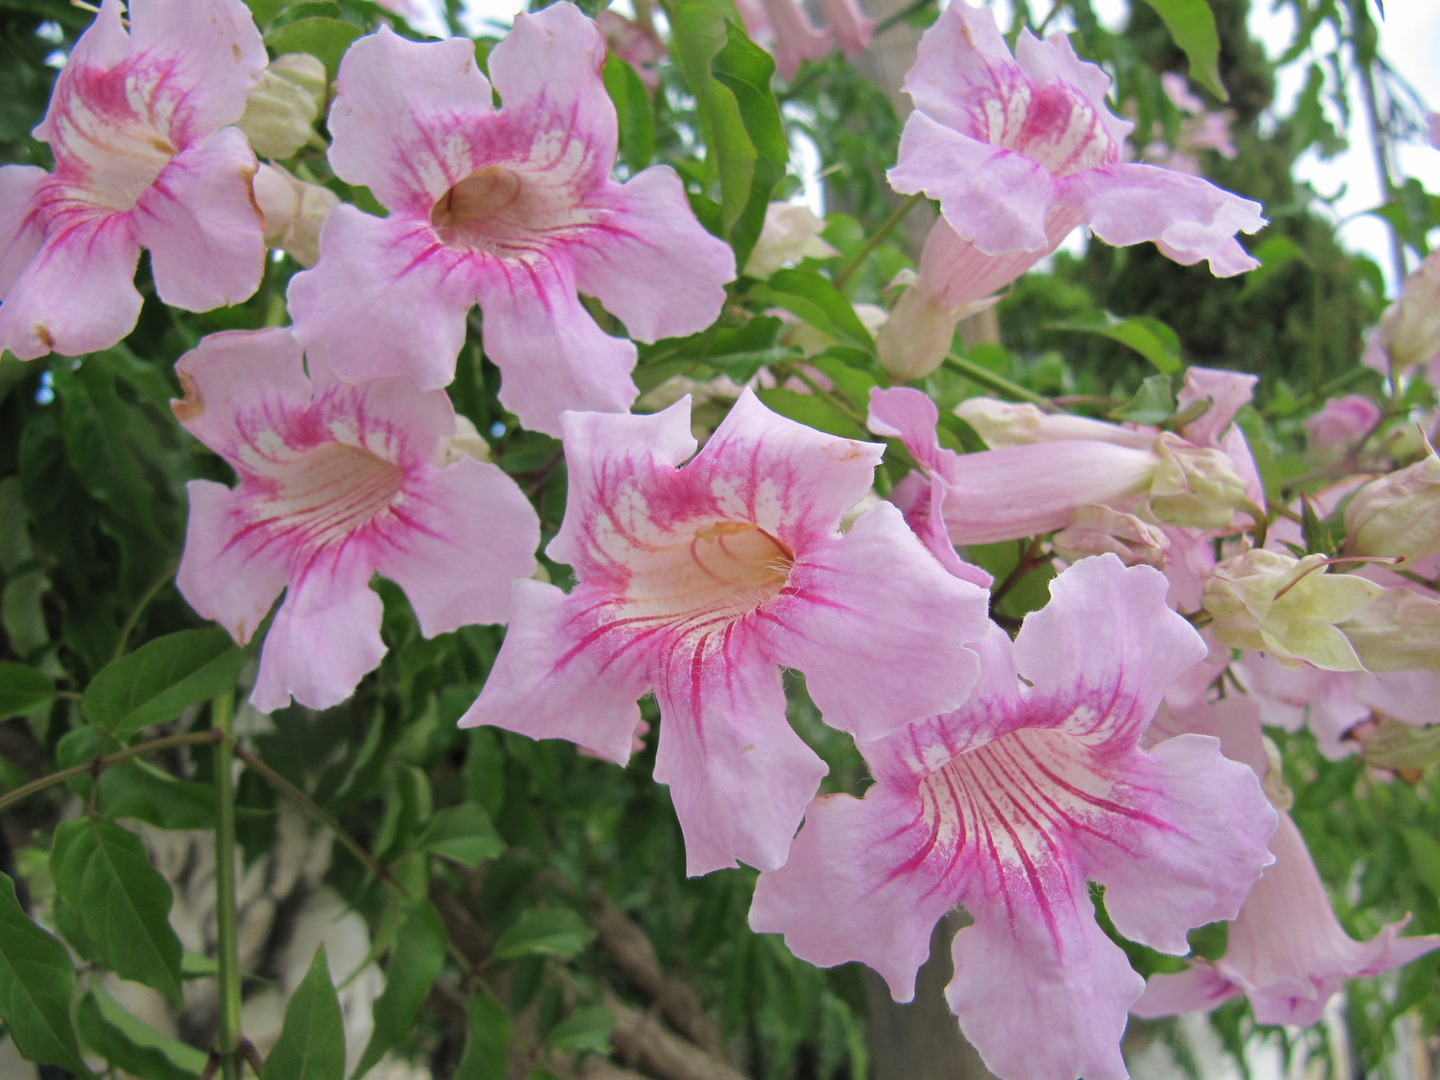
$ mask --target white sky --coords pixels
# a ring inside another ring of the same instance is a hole
[[[1340,222],[1340,239],[1348,248],[1366,253],[1383,268],[1392,295],[1396,285],[1387,226],[1379,219],[1363,212],[1380,204],[1380,189],[1367,122],[1357,100],[1346,131],[1350,149],[1330,161],[1322,161],[1311,151],[1300,159],[1296,173],[1328,197],[1345,189],[1334,214],[1321,204],[1316,209]],[[1386,0],[1380,40],[1380,51],[1418,93],[1428,108],[1440,112],[1440,0]],[[1272,11],[1272,0],[1252,0],[1251,33],[1263,43],[1272,57],[1278,57],[1289,45],[1295,30],[1291,10],[1277,2],[1280,13]],[[1397,161],[1406,176],[1417,177],[1431,193],[1440,193],[1440,152],[1421,141],[1398,148]],[[487,18],[504,27],[525,6],[523,0],[466,0],[472,26],[478,31]],[[1281,73],[1277,97],[1280,113],[1288,112],[1304,81],[1308,62],[1305,56]],[[810,146],[796,146],[796,163],[806,181],[805,200],[819,209],[818,159]],[[1095,0],[1095,8],[1107,25],[1121,26],[1127,9],[1124,0]],[[1008,0],[992,0],[1000,11],[1002,25],[1007,23]],[[1340,128],[1341,116],[1332,112],[1330,121]],[[1063,29],[1064,16],[1053,25]],[[614,6],[629,9],[623,0]]]

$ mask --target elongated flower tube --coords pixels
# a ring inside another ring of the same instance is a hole
[[[234,490],[204,479],[189,482],[190,518],[176,585],[194,609],[223,625],[242,645],[255,633],[281,590],[288,590],[265,640],[251,703],[266,713],[296,700],[315,709],[340,703],[383,657],[380,598],[368,586],[375,572],[402,586],[426,636],[507,618],[512,580],[532,574],[540,524],[519,487],[496,466],[465,456],[445,464],[457,418],[444,391],[420,391],[410,379],[381,379],[356,388],[338,381],[323,361],[310,358],[307,376],[300,345],[286,328],[211,334],[176,364],[186,397],[172,404],[177,420],[233,467],[241,480]]]
[[[1265,846],[1276,820],[1251,769],[1223,758],[1216,739],[1187,734],[1142,751],[1138,742],[1168,686],[1207,651],[1197,632],[1165,606],[1166,580],[1151,567],[1127,567],[1110,554],[1079,561],[1052,581],[1048,607],[1028,615],[1014,643],[996,626],[981,646],[982,682],[962,708],[860,746],[876,781],[861,800],[845,794],[822,796],[811,804],[786,866],[759,878],[750,915],[753,930],[782,933],[794,954],[824,967],[858,959],[882,974],[897,1001],[911,1000],[935,923],[950,907],[963,903],[975,921],[953,940],[955,976],[945,993],[965,1035],[1001,1080],[1121,1080],[1127,1073],[1118,1047],[1129,1008],[1145,984],[1095,922],[1087,880],[1104,885],[1106,909],[1122,935],[1168,953],[1185,954],[1188,929],[1235,913],[1270,856]]]
[[[902,86],[916,104],[902,135],[898,164],[887,174],[897,192],[924,192],[940,201],[942,214],[959,236],[989,256],[1051,250],[1056,227],[1063,226],[1060,236],[1083,223],[1104,241],[1118,247],[1153,240],[1166,256],[1186,266],[1206,259],[1217,276],[1230,276],[1259,266],[1235,241],[1236,231],[1254,232],[1265,224],[1258,204],[1223,191],[1199,177],[1121,160],[1125,139],[1133,125],[1110,112],[1104,101],[1111,81],[1098,66],[1078,60],[1065,34],[1041,41],[1023,29],[1013,57],[998,29],[992,11],[960,1],[950,5],[922,38],[915,63]]]
[[[730,248],[699,226],[677,174],[667,166],[652,166],[622,184],[610,180],[618,139],[616,112],[600,77],[606,47],[598,28],[573,5],[564,2],[516,18],[513,30],[489,55],[489,70],[505,106],[497,110],[468,38],[416,44],[384,29],[353,44],[339,68],[337,97],[330,115],[330,162],[342,180],[368,186],[391,213],[383,220],[344,205],[327,219],[321,234],[319,264],[293,278],[287,295],[298,338],[347,381],[409,374],[426,390],[451,382],[472,305],[482,306],[484,350],[504,373],[499,398],[527,427],[558,435],[562,409],[626,412],[638,393],[629,375],[637,357],[633,342],[606,334],[581,304],[576,291],[595,297],[641,342],[696,332],[716,319],[735,268]]]
[[[779,667],[799,669],[827,724],[863,737],[875,737],[963,702],[978,677],[978,661],[967,645],[986,633],[986,593],[947,574],[917,541],[893,506],[881,504],[840,535],[841,515],[867,495],[883,447],[824,434],[773,414],[747,389],[698,455],[689,428],[689,397],[652,416],[568,412],[562,419],[570,485],[565,518],[547,554],[574,567],[578,584],[571,593],[534,581],[517,582],[510,630],[483,691],[460,724],[491,724],[538,738],[563,737],[620,764],[628,759],[639,715],[636,699],[653,687],[661,715],[655,778],[669,786],[686,842],[688,872],[695,875],[743,861],[766,870],[779,866],[826,767],[787,724]]]
[[[51,175],[34,166],[0,167],[0,348],[30,360],[53,350],[69,356],[110,347],[133,330],[143,300],[132,282],[141,246],[149,249],[156,292],[166,304],[198,312],[244,300],[257,289],[264,266],[263,222],[250,197],[256,160],[242,132],[231,126],[244,111],[247,93],[266,65],[266,51],[243,0],[132,0],[129,33],[123,25],[121,0],[104,0],[93,24],[80,36],[57,80],[47,114],[33,135],[50,146],[57,166]]]

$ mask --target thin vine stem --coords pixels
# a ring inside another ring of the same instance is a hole
[[[903,220],[913,208],[926,198],[922,191],[910,196],[896,208],[884,222],[875,230],[858,251],[837,274],[834,280],[835,289],[842,289],[848,280],[864,261]]]
[[[113,662],[125,654],[129,638],[144,611],[161,588],[173,578],[178,568],[178,562],[172,560],[161,573],[148,585],[127,616],[120,630],[110,661]]]
[[[927,8],[936,4],[937,0],[914,0],[910,4],[886,17],[877,23],[872,36],[877,37],[885,33],[892,28],[906,21],[911,17]]]
[[[177,746],[202,744],[219,742],[225,737],[223,733],[213,730],[180,734],[151,740],[93,760],[89,762],[57,771],[26,784],[0,797],[0,811],[50,787],[80,776],[89,775],[97,776],[107,768],[146,754]]]
[[[219,989],[219,1031],[216,1048],[221,1060],[221,1070],[224,1080],[239,1080],[243,1064],[239,1051],[241,1041],[241,978],[238,941],[237,853],[233,772],[232,765],[236,747],[233,735],[234,691],[228,691],[212,701],[212,727],[222,733],[214,748],[214,782],[217,804],[217,822],[215,834],[217,954]]]
[[[1024,401],[1035,405],[1048,413],[1056,412],[1055,405],[1051,400],[984,368],[965,358],[952,354],[945,358],[943,365],[996,392],[1016,400]]]

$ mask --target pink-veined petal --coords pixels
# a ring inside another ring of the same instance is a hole
[[[867,426],[873,432],[884,437],[900,438],[917,463],[927,470],[948,479],[953,478],[958,456],[955,451],[941,448],[936,433],[939,414],[936,404],[921,391],[905,387],[886,389],[875,387],[870,392]]]
[[[186,397],[171,404],[178,421],[195,437],[233,463],[243,459],[249,436],[236,419],[255,408],[277,413],[302,411],[311,401],[311,385],[303,367],[301,347],[287,328],[277,327],[254,331],[229,331],[210,335],[178,361],[175,368]]]
[[[52,351],[71,356],[108,348],[130,333],[138,317],[143,299],[132,283],[140,247],[131,232],[128,214],[114,214],[68,221],[53,230],[0,303],[0,349],[8,349],[22,360],[33,359]]]
[[[558,260],[540,259],[531,264],[498,264],[480,280],[484,351],[502,369],[500,400],[529,429],[559,436],[562,410],[626,413],[639,393],[630,376],[638,355],[632,342],[606,335],[578,300],[571,266]]]
[[[1080,90],[1093,108],[1112,143],[1117,146],[1123,144],[1135,125],[1110,113],[1107,101],[1111,86],[1110,76],[1097,64],[1080,60],[1076,54],[1067,34],[1057,33],[1041,40],[1027,29],[1023,29],[1018,37],[1015,55],[1019,65],[1031,79],[1040,84],[1062,82]]]
[[[965,898],[976,922],[958,933],[952,946],[955,974],[945,993],[967,1039],[976,1047],[987,1068],[1005,1080],[1126,1080],[1128,1075],[1119,1047],[1130,1004],[1143,992],[1144,980],[1131,969],[1125,955],[1097,926],[1085,882],[1062,867],[1050,867],[1043,882],[1031,882],[1016,868],[1006,874],[1001,896]]]
[[[1127,736],[1133,740],[1147,723],[1177,676],[1206,657],[1208,649],[1195,628],[1166,606],[1167,579],[1150,566],[1125,567],[1118,557],[1109,553],[1077,562],[1050,583],[1051,603],[1027,616],[1015,643],[1016,667],[1033,686],[1029,699],[1032,708],[1062,719],[1061,727],[1095,744]],[[1093,626],[1105,626],[1105,633],[1092,633]]]
[[[534,552],[539,543],[539,523],[535,511],[513,480],[495,465],[464,457],[408,491],[396,510],[413,526],[394,545],[381,552],[376,569],[403,588],[427,637],[469,624],[503,622],[508,617],[513,583],[534,573]]]
[[[593,640],[603,638],[611,621],[604,618],[605,599],[582,585],[568,596],[553,585],[523,579],[513,584],[510,620],[504,645],[478,699],[460,720],[460,727],[491,725],[536,738],[564,738],[622,765],[632,752],[632,736],[641,717],[636,701],[647,689],[644,652],[613,655],[607,650],[585,648]]]
[[[473,152],[464,122],[493,113],[490,85],[477,67],[473,42],[461,36],[438,42],[411,42],[382,26],[377,33],[361,38],[349,48],[338,70],[336,98],[327,122],[333,140],[328,157],[337,175],[349,183],[368,185],[382,204],[393,211],[404,209],[426,221],[438,197],[473,170]]]
[[[352,694],[363,675],[377,667],[387,650],[380,636],[382,606],[379,596],[368,586],[373,569],[358,549],[341,547],[335,554],[318,558],[293,579],[263,644],[257,680],[249,701],[262,713],[288,706],[290,698],[312,709],[326,709],[339,703]]]
[[[316,267],[292,277],[287,295],[295,333],[311,356],[323,360],[348,382],[402,375],[412,376],[423,390],[441,387],[453,380],[455,360],[464,342],[466,314],[475,302],[477,293],[463,255],[439,244],[429,226],[397,218],[377,219],[343,203],[330,214],[321,229],[321,258]]]
[[[41,185],[47,176],[44,170],[34,166],[9,165],[0,167],[0,301],[5,295],[40,248],[44,239],[44,232],[36,222],[33,203]]]
[[[1224,278],[1256,268],[1259,264],[1235,241],[1236,232],[1252,233],[1266,225],[1258,204],[1217,188],[1202,178],[1143,164],[1128,163],[1079,172],[1060,181],[1065,200],[1081,207],[1087,224],[1098,237],[1117,247],[1153,240],[1166,256],[1186,266],[1207,259],[1213,274]]]
[[[600,300],[606,309],[621,320],[632,337],[645,342],[697,333],[717,319],[726,297],[724,284],[735,277],[734,255],[729,245],[705,231],[691,211],[679,176],[668,166],[653,166],[640,173],[603,199],[616,205],[597,227],[601,234],[593,244],[576,244],[570,248],[579,290]]]
[[[234,127],[221,130],[173,158],[142,197],[130,215],[138,242],[151,250],[152,269],[158,294],[168,304],[194,312],[240,303],[256,291],[263,273],[265,254],[262,216],[254,203],[250,186],[257,162],[244,135]]]
[[[1184,385],[1177,394],[1177,409],[1184,410],[1197,402],[1209,400],[1212,404],[1205,412],[1185,426],[1182,433],[1189,441],[1201,446],[1218,446],[1220,437],[1230,425],[1239,409],[1251,401],[1258,376],[1244,373],[1190,366],[1186,371]]]
[[[778,669],[746,640],[755,631],[742,620],[711,633],[682,635],[665,643],[654,687],[662,718],[654,775],[656,781],[668,785],[685,840],[687,873],[696,876],[743,862],[766,871],[784,865],[792,839],[827,767],[790,727],[785,715],[786,703]]]
[[[984,636],[989,628],[987,593],[949,573],[924,551],[893,505],[884,503],[862,516],[839,542],[797,561],[778,600],[766,608],[765,619],[774,624],[767,647],[781,663],[805,673],[807,689],[828,723],[861,739],[881,738],[907,723],[958,708],[979,679],[979,660],[966,645]]]
[[[1189,733],[1164,741],[1154,748],[1135,782],[1160,793],[1147,810],[1157,827],[1135,831],[1135,845],[1121,854],[1093,846],[1089,874],[1106,886],[1106,908],[1119,931],[1129,939],[1177,956],[1188,953],[1187,931],[1196,926],[1235,917],[1263,867],[1272,861],[1265,846],[1275,828],[1276,815],[1263,794],[1257,776],[1249,766],[1222,758],[1218,739]]]
[[[930,855],[944,840],[932,818],[918,811],[913,798],[876,785],[860,800],[845,794],[822,795],[808,806],[805,822],[783,867],[759,876],[748,920],[753,931],[785,934],[786,945],[797,956],[823,968],[854,960],[865,963],[884,977],[895,1000],[913,1000],[916,971],[928,959],[934,925],[955,904],[957,885],[944,874],[944,859]]]
[[[608,163],[614,160],[618,138],[616,111],[600,76],[607,49],[599,28],[572,3],[555,3],[537,12],[517,15],[510,33],[490,52],[487,65],[507,115],[525,118],[524,122],[542,127],[556,124],[580,133],[594,158]]]
[[[1028,157],[944,126],[919,110],[909,116],[902,134],[898,163],[886,173],[894,189],[907,195],[922,191],[940,202],[942,214],[962,239],[973,242],[980,252],[991,255],[1045,251],[1049,245],[1045,225],[1055,196],[1054,181],[1048,171]]]
[[[902,88],[914,101],[916,108],[950,128],[976,138],[986,138],[993,120],[986,114],[985,105],[993,101],[1004,102],[1028,81],[1001,35],[992,10],[963,2],[948,6],[924,36],[918,46],[915,63],[906,74]]]
[[[176,586],[193,609],[202,616],[220,623],[240,645],[248,642],[288,582],[289,575],[285,560],[235,538],[244,527],[243,507],[233,491],[212,481],[196,480],[188,482],[189,514],[184,551],[176,578]]]

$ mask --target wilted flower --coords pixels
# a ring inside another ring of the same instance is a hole
[[[1253,232],[1265,224],[1258,204],[1220,190],[1199,177],[1121,160],[1124,141],[1132,125],[1111,114],[1104,101],[1111,81],[1097,65],[1079,61],[1064,34],[1041,41],[1023,29],[1017,45],[1018,63],[1000,34],[992,10],[960,0],[948,6],[921,40],[917,60],[903,84],[917,106],[905,124],[897,163],[887,175],[900,193],[924,192],[940,201],[942,213],[958,235],[989,255],[1044,251],[1082,222],[1104,241],[1121,247],[1152,239],[1166,256],[1187,266],[1206,258],[1215,274],[1227,277],[1258,266],[1234,239],[1236,231]]]
[[[1251,769],[1222,758],[1216,739],[1184,734],[1144,752],[1138,743],[1170,682],[1207,652],[1196,631],[1165,606],[1166,579],[1148,567],[1126,568],[1110,555],[1079,561],[1051,582],[1051,603],[1027,616],[1014,643],[996,626],[981,645],[982,681],[964,707],[859,746],[876,780],[862,800],[838,793],[814,801],[783,869],[761,875],[749,917],[753,930],[782,933],[794,954],[824,967],[858,959],[881,973],[897,1001],[910,1001],[936,923],[949,908],[963,903],[975,921],[956,936],[952,949],[955,974],[945,993],[964,1033],[992,1071],[1006,1080],[1120,1080],[1127,1075],[1119,1048],[1128,1010],[1144,983],[1096,923],[1087,880],[1104,885],[1106,910],[1122,935],[1167,953],[1185,954],[1189,928],[1234,915],[1270,855],[1264,847],[1276,820]]]
[[[323,222],[340,203],[339,197],[323,186],[302,181],[280,166],[261,163],[254,180],[255,199],[264,216],[266,241],[269,246],[285,250],[304,267],[313,266],[319,257],[318,238]]]
[[[730,247],[703,229],[689,207],[680,177],[668,166],[653,166],[621,184],[610,179],[618,139],[616,113],[600,75],[605,43],[596,25],[570,3],[556,3],[534,14],[520,14],[508,36],[489,54],[489,69],[504,106],[495,110],[491,86],[476,66],[473,42],[466,38],[417,44],[384,29],[353,44],[341,64],[330,120],[330,162],[342,180],[368,186],[391,213],[382,220],[343,204],[325,221],[318,266],[293,277],[287,294],[297,336],[348,381],[407,374],[429,389],[451,381],[472,305],[481,304],[484,351],[503,371],[500,399],[528,428],[558,434],[562,409],[626,412],[638,393],[630,377],[637,353],[633,341],[606,335],[578,299],[581,292],[598,299],[640,341],[693,333],[714,322],[735,267]]]
[[[236,124],[246,135],[256,153],[264,157],[283,159],[288,158],[317,137],[313,126],[326,99],[328,83],[325,65],[321,60],[307,53],[283,54],[272,60],[248,96],[244,113]]]
[[[54,350],[71,356],[110,347],[133,329],[143,301],[132,283],[141,246],[149,249],[152,276],[161,301],[197,312],[241,301],[255,292],[265,264],[262,225],[250,194],[256,160],[243,134],[232,126],[244,110],[246,95],[266,64],[265,47],[243,0],[152,0],[134,5],[127,34],[120,0],[104,0],[93,24],[81,35],[56,81],[47,114],[33,135],[50,146],[56,162],[53,175],[33,166],[0,167],[0,348],[29,360]]]
[[[1107,553],[1115,554],[1126,566],[1147,565],[1164,570],[1171,543],[1163,530],[1136,517],[1099,504],[1087,504],[1076,508],[1067,527],[1052,537],[1052,547],[1057,555],[1070,563],[1082,558]]]
[[[1404,587],[1384,588],[1375,600],[1339,624],[1339,630],[1343,632],[1366,669],[1377,672],[1424,670],[1440,674],[1440,596]]]
[[[1330,671],[1363,670],[1363,663],[1340,626],[1379,597],[1384,587],[1354,574],[1328,574],[1326,556],[1316,554],[1300,559],[1268,549],[1250,549],[1218,565],[1204,587],[1203,608],[1213,616],[1212,631],[1217,639],[1230,646],[1266,652],[1285,666],[1311,665]]]
[[[868,493],[883,447],[820,433],[769,412],[748,389],[696,456],[687,400],[651,416],[567,412],[562,419],[569,483],[566,514],[548,555],[573,566],[578,583],[571,593],[533,580],[516,583],[512,623],[484,690],[460,723],[495,725],[537,738],[563,737],[622,764],[630,756],[640,696],[653,687],[661,716],[655,778],[668,785],[685,838],[688,871],[696,875],[743,861],[766,870],[784,864],[795,829],[827,768],[788,725],[779,667],[798,668],[826,723],[864,737],[880,737],[911,721],[957,706],[975,685],[979,662],[966,644],[986,633],[986,593],[947,574],[915,539],[893,506],[881,504],[840,535],[841,516]]]
[[[1160,435],[1153,445],[1160,459],[1151,483],[1147,505],[1149,511],[1158,521],[1183,527],[1218,529],[1229,525],[1238,509],[1248,498],[1246,483],[1237,471],[1230,457],[1224,451],[1209,447],[1197,447],[1169,432]]]
[[[291,697],[314,709],[342,702],[386,652],[380,636],[381,601],[368,582],[377,571],[403,588],[426,636],[507,618],[512,580],[531,575],[540,532],[536,513],[516,484],[496,466],[466,456],[447,463],[456,415],[444,391],[421,391],[407,378],[377,380],[358,387],[339,382],[323,361],[310,356],[307,371],[300,345],[286,328],[211,334],[175,365],[186,395],[172,405],[179,423],[233,466],[241,480],[234,490],[204,479],[189,482],[190,518],[176,586],[200,615],[219,621],[240,644],[250,640],[282,589],[287,593],[266,636],[251,702],[265,713],[289,704]]]

